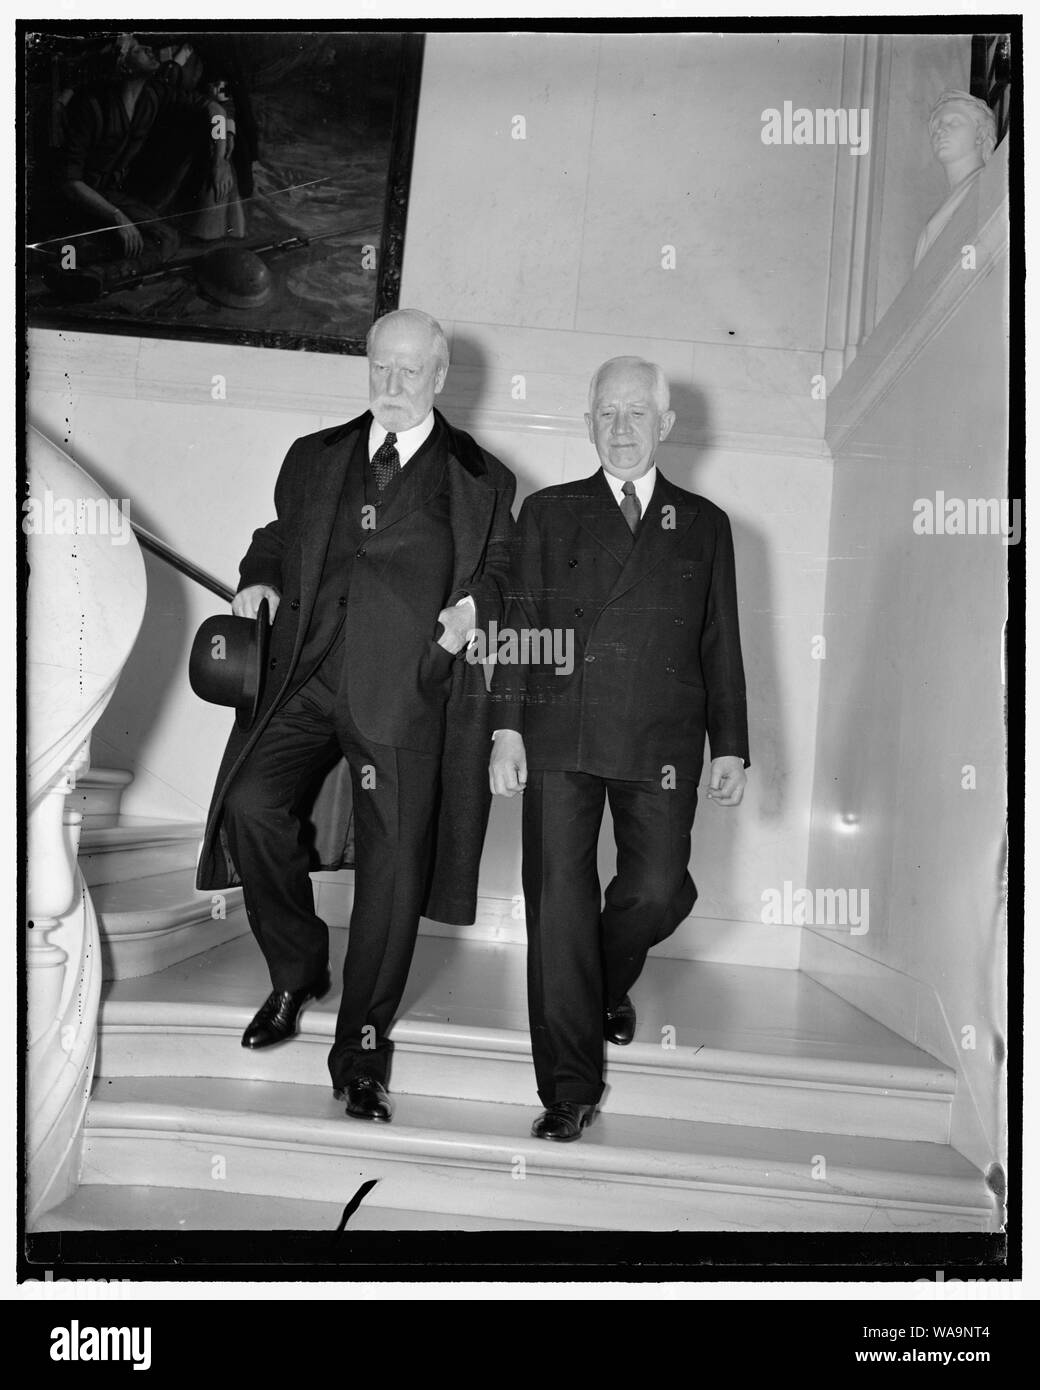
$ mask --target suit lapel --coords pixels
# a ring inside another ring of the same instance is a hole
[[[295,659],[302,647],[309,621],[319,589],[323,567],[336,518],[341,494],[346,483],[351,516],[360,520],[363,501],[363,476],[360,480],[360,497],[355,495],[358,482],[354,475],[363,473],[359,467],[352,467],[360,430],[367,430],[370,419],[367,413],[325,437],[321,450],[320,466],[307,471],[302,510],[308,543],[302,547],[300,571],[301,621],[298,626]]]
[[[423,468],[419,478],[402,477],[380,519],[377,530],[384,531],[432,499],[448,472],[450,514],[455,552],[456,578],[460,585],[471,579],[480,562],[495,506],[495,494],[478,467],[477,459],[456,448],[456,436],[438,410],[434,412],[444,437],[445,449],[439,467]],[[316,599],[342,489],[345,485],[349,516],[360,521],[364,505],[364,460],[367,456],[367,438],[372,416],[368,411],[328,434],[322,441],[331,454],[327,467],[316,468],[308,477],[304,502],[313,544],[306,547],[300,569],[300,601],[306,614]],[[359,450],[359,432],[363,433],[366,448]]]
[[[454,553],[454,589],[462,588],[472,581],[484,555],[496,502],[495,491],[470,471],[452,452],[446,463],[449,485],[449,507]]]
[[[576,482],[563,499],[581,525],[602,546],[608,551],[622,569],[627,565],[633,549],[633,537],[601,468],[596,473]]]
[[[612,602],[644,579],[667,557],[676,553],[675,542],[689,527],[699,513],[699,508],[687,500],[683,493],[666,479],[659,467],[653,493],[624,566],[607,601]],[[611,493],[610,497],[626,531],[628,527]]]
[[[464,587],[471,582],[483,556],[496,500],[471,441],[458,435],[439,412],[435,411],[436,428],[440,431],[440,440],[434,444],[438,458],[427,457],[418,474],[408,478],[409,462],[379,520],[378,533],[388,529],[416,510],[428,504],[437,494],[447,476],[449,492],[449,510],[455,560],[455,588]]]
[[[314,518],[316,544],[311,558],[318,557],[316,571],[319,576],[324,561],[341,487],[345,486],[348,515],[352,523],[361,526],[366,504],[365,481],[365,465],[367,461],[367,440],[372,421],[371,413],[366,413],[325,438],[325,445],[336,450],[336,466],[327,470],[308,488],[307,506],[321,508],[320,516]],[[444,467],[423,467],[418,474],[409,474],[411,459],[403,470],[378,518],[377,531],[383,531],[429,501],[436,493],[443,477]],[[360,448],[359,431],[364,435],[364,446]]]
[[[427,455],[422,461],[409,460],[397,479],[390,496],[380,511],[376,531],[382,532],[394,525],[415,510],[427,504],[436,494],[442,483],[446,461],[435,443],[436,456]]]
[[[346,468],[345,499],[348,517],[354,526],[363,527],[366,501],[365,492],[365,467],[368,451],[368,435],[371,422],[370,416],[365,422],[363,429],[341,444]],[[366,535],[373,528],[365,527]]]
[[[471,581],[482,557],[495,505],[495,496],[476,460],[458,446],[456,436],[439,412],[435,412],[445,446],[439,466],[423,468],[417,477],[407,478],[408,465],[379,519],[377,533],[390,528],[435,496],[447,472],[455,562],[456,589]],[[364,462],[367,455],[367,439],[372,417],[369,411],[325,438],[325,445],[335,449],[338,466],[320,470],[307,487],[306,505],[316,543],[305,553],[301,597],[308,594],[311,604],[316,596],[346,469],[345,485],[350,518],[361,519],[365,502]],[[364,433],[365,449],[358,449],[358,431]]]

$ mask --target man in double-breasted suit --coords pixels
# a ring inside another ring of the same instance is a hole
[[[386,1121],[393,1111],[386,1087],[392,1045],[388,1034],[405,986],[422,910],[450,921],[471,921],[490,791],[487,785],[488,695],[480,669],[458,658],[474,630],[502,618],[503,590],[513,526],[510,509],[516,481],[506,468],[432,408],[448,370],[448,345],[439,324],[421,311],[403,310],[379,319],[368,336],[370,411],[341,427],[298,438],[284,461],[275,489],[277,519],[256,532],[244,560],[233,612],[252,618],[265,598],[273,613],[266,690],[252,730],[232,733],[218,777],[197,882],[204,889],[241,881],[248,919],[269,967],[273,991],[246,1030],[242,1045],[258,1049],[291,1039],[301,1005],[323,990],[328,961],[328,931],[313,909],[310,850],[301,837],[300,799],[317,774],[342,757],[349,763],[356,842],[355,892],[335,1042],[328,1061],[333,1083],[352,1117]]]
[[[631,1043],[637,1022],[629,996],[651,947],[667,938],[695,905],[696,889],[689,873],[690,840],[707,735],[711,750],[710,800],[727,807],[741,803],[749,760],[744,676],[739,635],[733,549],[728,518],[716,505],[669,482],[654,465],[655,450],[674,425],[666,378],[658,366],[633,357],[604,362],[592,380],[586,422],[602,466],[591,476],[533,493],[521,508],[505,631],[573,632],[573,662],[554,667],[550,656],[567,642],[526,643],[542,657],[540,664],[497,663],[490,784],[507,797],[523,791],[523,882],[527,924],[529,1013],[538,1092],[545,1110],[532,1129],[536,1138],[577,1140],[603,1094],[603,1042]],[[597,869],[597,843],[605,801],[610,802],[617,853],[617,873],[602,896]],[[512,650],[526,650],[521,635]]]

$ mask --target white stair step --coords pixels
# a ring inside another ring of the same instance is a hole
[[[99,918],[102,941],[104,978],[109,980],[133,978],[151,974],[249,932],[240,889],[229,889],[216,894],[195,889],[195,869],[183,868],[143,877],[94,885],[90,893]]]
[[[949,1069],[797,972],[650,958],[634,994],[639,1020],[635,1043],[625,1048],[607,1047],[607,1107],[615,1113],[946,1143],[955,1077]],[[324,1080],[338,1005],[338,991],[304,1008],[297,1040],[255,1053],[240,1046],[241,1033],[271,986],[253,938],[244,937],[147,979],[120,982],[107,988],[101,1011],[99,1071],[106,1076],[206,1076],[315,1085]],[[525,949],[516,945],[421,936],[417,945],[401,1017],[395,1025],[394,1092],[523,1105],[534,1103],[535,1091],[525,1005]],[[338,979],[347,934],[336,931],[333,940],[333,979]],[[660,1046],[663,1028],[675,1029],[676,1046]]]
[[[112,1186],[91,1183],[82,1185],[74,1195],[36,1220],[32,1233],[55,1231],[223,1230],[338,1231],[345,1207],[353,1194],[345,1192],[342,1203],[189,1188],[130,1185]],[[380,1230],[432,1231],[449,1229],[453,1231],[548,1230],[575,1229],[539,1223],[518,1223],[487,1217],[446,1216],[437,1212],[396,1210],[385,1207],[371,1207],[364,1201],[350,1216],[346,1228],[349,1232]]]
[[[159,875],[173,870],[195,867],[204,831],[202,823],[120,816],[116,825],[94,826],[84,824],[79,845],[79,864],[87,884],[91,886]]]
[[[986,1230],[995,1223],[994,1204],[981,1174],[953,1149],[939,1145],[601,1114],[578,1143],[559,1145],[529,1138],[529,1127],[539,1108],[399,1094],[392,1125],[351,1121],[326,1087],[205,1078],[98,1079],[87,1113],[83,1166],[84,1183],[139,1183],[145,1173],[158,1185],[327,1201],[374,1177],[378,1183],[365,1200],[371,1206],[610,1230]]]
[[[69,808],[83,813],[83,826],[97,828],[115,826],[118,822],[123,793],[133,780],[133,772],[117,769],[93,768],[76,776],[76,784],[67,801]]]

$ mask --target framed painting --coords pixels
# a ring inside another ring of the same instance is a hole
[[[397,306],[422,59],[423,36],[409,33],[269,30],[242,28],[89,33],[57,26],[25,36],[25,310],[29,325],[360,355],[373,319]]]

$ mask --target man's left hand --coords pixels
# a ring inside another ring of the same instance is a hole
[[[708,798],[719,805],[728,806],[739,805],[743,797],[747,776],[742,759],[734,754],[712,759]]]
[[[466,645],[473,627],[473,609],[471,603],[464,603],[442,610],[438,616],[438,621],[444,626],[444,632],[436,639],[439,644],[454,655],[461,651]]]

